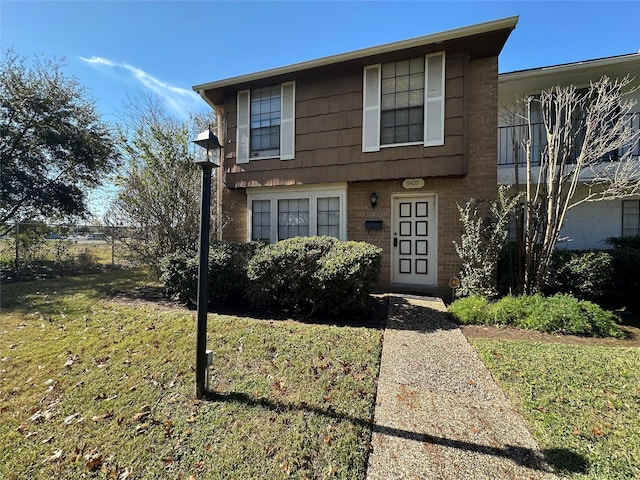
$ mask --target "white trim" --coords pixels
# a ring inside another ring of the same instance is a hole
[[[250,158],[250,90],[245,90],[237,92],[237,113],[236,144],[237,148],[236,159],[236,164],[244,163],[248,163]]]
[[[362,152],[374,152],[380,150],[380,126],[381,104],[381,63],[364,67],[363,74],[363,112],[362,135]]]
[[[295,90],[295,82],[281,83],[281,114],[280,137],[280,160],[291,160],[295,158],[295,103],[296,99]]]
[[[347,183],[333,183],[329,184],[317,184],[312,186],[302,185],[296,185],[281,187],[267,187],[247,188],[247,241],[251,241],[252,233],[252,200],[271,200],[271,242],[275,244],[278,240],[277,232],[278,226],[278,200],[283,199],[308,198],[310,202],[309,207],[309,236],[315,236],[317,231],[317,198],[336,197],[340,198],[340,220],[339,239],[343,241],[347,240]]]
[[[445,97],[445,80],[446,82],[445,70],[446,66],[445,51],[430,54],[425,56],[424,104],[424,129],[423,138],[425,147],[432,146],[439,146],[444,145]],[[441,75],[439,79],[441,88],[439,94],[434,96],[429,96],[429,77],[434,78],[433,74],[429,74],[429,59],[441,56]],[[429,138],[428,134],[430,118],[436,117],[440,122],[440,128],[437,137]]]

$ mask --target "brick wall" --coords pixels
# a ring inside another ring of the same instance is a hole
[[[447,284],[451,276],[459,272],[460,261],[453,244],[454,240],[460,242],[461,228],[456,203],[463,204],[470,198],[493,199],[496,194],[497,169],[496,165],[497,107],[497,58],[470,61],[467,105],[469,117],[468,160],[469,174],[461,178],[426,178],[424,188],[412,190],[403,190],[401,181],[355,182],[348,184],[348,236],[350,240],[365,241],[383,248],[382,272],[378,282],[382,285],[388,285],[391,278],[391,199],[394,194],[417,194],[421,192],[437,195],[438,215],[438,287],[437,294],[450,295]],[[364,227],[365,220],[383,220],[383,230],[367,232]],[[374,190],[378,196],[378,206],[374,209],[370,207],[369,196]]]
[[[247,202],[245,189],[225,189],[223,192],[223,215],[226,221],[223,231],[223,239],[227,241],[240,242],[245,242],[247,239],[247,212],[246,208]]]
[[[347,195],[348,215],[347,235],[349,240],[365,241],[383,248],[382,272],[378,282],[382,285],[388,285],[391,277],[390,268],[391,238],[391,199],[393,194],[409,193],[414,194],[421,192],[437,195],[438,215],[438,288],[436,293],[446,296],[451,294],[447,284],[450,277],[459,272],[460,261],[452,242],[460,240],[461,229],[456,203],[463,204],[470,198],[495,199],[497,176],[497,57],[469,61],[465,112],[468,116],[468,174],[463,177],[447,177],[425,178],[425,186],[420,190],[403,190],[402,179],[382,181],[350,182]],[[223,239],[231,241],[245,241],[247,237],[246,193],[244,189],[224,190],[223,203],[224,214],[230,218],[223,232]],[[383,220],[383,230],[367,231],[364,226],[365,220]],[[369,194],[375,191],[378,196],[378,206],[374,209],[370,207]]]

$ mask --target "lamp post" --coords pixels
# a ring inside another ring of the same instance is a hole
[[[208,270],[209,248],[211,191],[211,180],[212,168],[218,166],[214,160],[219,160],[222,147],[218,139],[209,128],[205,131],[200,133],[193,142],[203,149],[196,156],[194,162],[202,168],[200,219],[199,261],[198,274],[197,313],[196,364],[196,381],[195,394],[197,399],[202,398],[206,392],[206,374],[207,366],[206,344],[208,300]]]

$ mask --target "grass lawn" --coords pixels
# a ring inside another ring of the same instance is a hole
[[[627,348],[562,344],[525,341],[472,338],[472,342],[500,385],[509,395],[531,429],[549,461],[565,476],[572,479],[640,479],[640,348]]]
[[[214,351],[213,396],[208,400],[194,401],[195,312],[117,300],[112,293],[150,283],[141,272],[114,271],[92,275],[2,285],[0,319],[0,478],[185,478],[239,479],[260,478],[364,478],[381,343],[381,330],[372,328],[340,327],[209,314],[208,347]]]

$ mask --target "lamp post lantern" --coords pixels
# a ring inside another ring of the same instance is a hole
[[[219,160],[222,147],[217,137],[213,133],[210,127],[205,131],[200,133],[193,142],[203,149],[196,153],[194,162],[201,167],[202,171],[200,214],[199,255],[197,305],[197,327],[196,350],[196,379],[195,394],[198,399],[202,398],[206,392],[206,371],[208,366],[206,350],[208,295],[208,272],[211,190],[211,180],[212,168],[217,167],[216,160]]]

